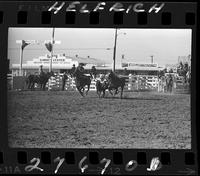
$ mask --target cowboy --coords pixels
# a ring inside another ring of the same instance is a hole
[[[83,63],[79,63],[79,66],[77,68],[83,75],[85,71],[85,70],[83,66],[85,65]]]
[[[70,71],[71,76],[72,76],[76,69],[75,65],[74,63]]]
[[[83,63],[79,63],[78,68],[77,66],[75,73],[77,71],[81,74],[79,75],[84,75],[85,70],[83,66],[84,64]]]
[[[97,71],[95,67],[96,66],[92,66],[91,70],[91,74],[95,77],[93,78],[96,79]]]

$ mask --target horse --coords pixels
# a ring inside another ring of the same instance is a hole
[[[26,82],[27,86],[28,84],[28,89],[34,90],[35,83],[36,83],[40,85],[40,90],[41,88],[44,92],[45,90],[45,88],[48,81],[51,76],[54,76],[54,73],[52,72],[46,72],[48,73],[43,72],[39,75],[35,75],[31,74],[27,77]]]
[[[118,93],[118,89],[120,86],[121,90],[120,98],[122,98],[124,86],[125,86],[125,79],[127,78],[122,77],[118,77],[112,70],[108,75],[108,89],[111,95],[113,95],[113,92],[112,94],[111,90],[115,90],[115,94],[114,95]]]
[[[83,74],[82,74],[77,68],[73,74],[73,77],[75,77],[75,81],[77,90],[78,90],[81,95],[82,96],[84,97],[85,86],[87,85],[88,88],[85,94],[87,95],[90,88],[91,80],[91,76],[87,76]]]
[[[27,76],[26,80],[26,84],[28,89],[34,90],[35,83],[39,84],[39,75],[38,75],[31,74]]]

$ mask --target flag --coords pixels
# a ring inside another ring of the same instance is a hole
[[[28,43],[24,40],[22,40],[21,50],[22,49],[23,50],[26,46],[30,44],[31,43]]]
[[[51,52],[53,47],[52,43],[50,42],[46,43],[45,44],[45,45],[48,51]]]

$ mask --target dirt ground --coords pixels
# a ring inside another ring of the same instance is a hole
[[[9,147],[48,148],[124,148],[167,149],[191,149],[191,126],[190,103],[190,94],[177,94],[173,95],[148,92],[124,92],[124,99],[119,99],[119,96],[113,97],[107,93],[106,98],[98,98],[95,92],[90,91],[87,97],[82,98],[76,91],[23,91],[19,92],[15,91],[8,91],[8,121]]]

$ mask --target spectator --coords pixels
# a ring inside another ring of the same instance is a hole
[[[66,71],[65,71],[62,78],[62,91],[64,91],[65,87],[66,81],[68,78]]]
[[[40,76],[43,75],[44,71],[43,70],[43,65],[40,65],[39,70],[39,72],[38,72]]]
[[[125,68],[123,73],[124,75],[128,75],[128,71],[127,68]]]

